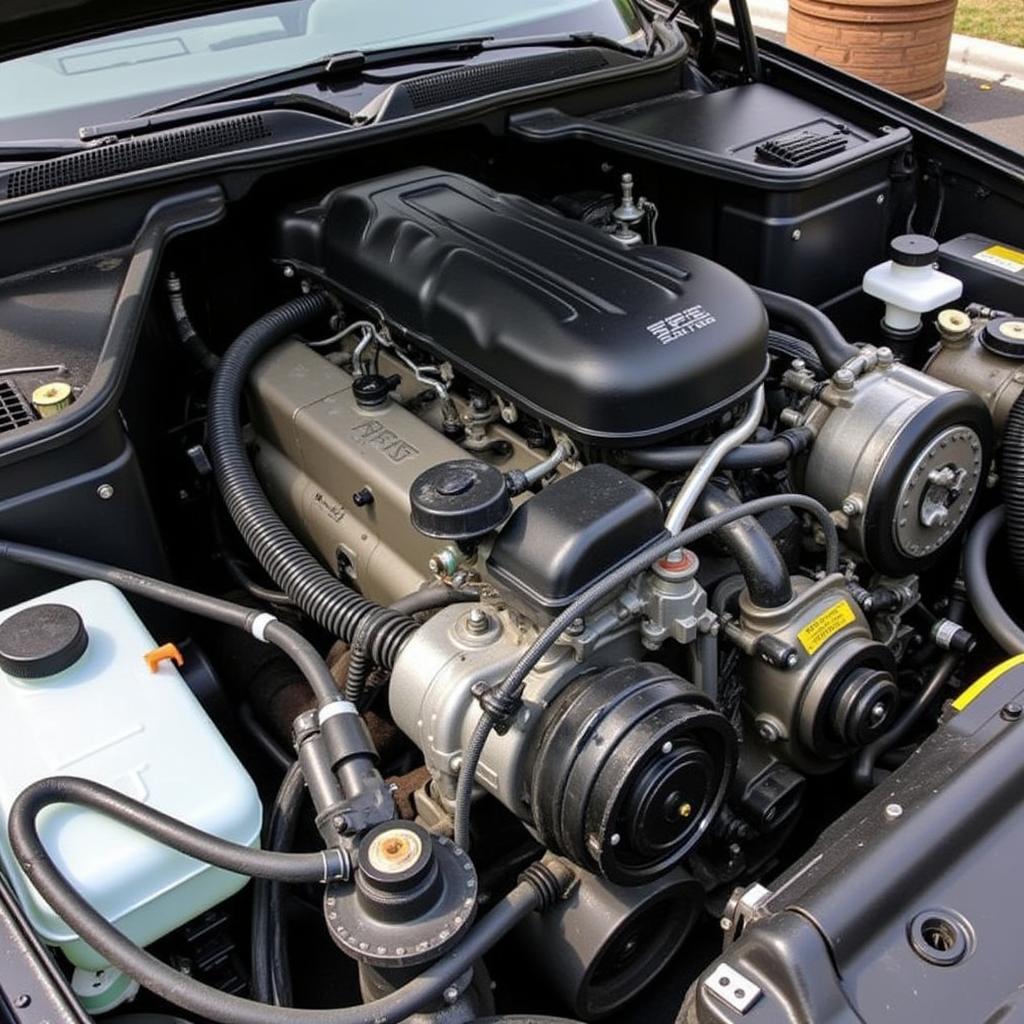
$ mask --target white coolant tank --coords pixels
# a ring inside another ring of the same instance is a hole
[[[202,830],[247,846],[258,844],[263,811],[254,784],[170,661],[162,661],[153,673],[143,656],[158,646],[120,591],[104,582],[79,582],[0,613],[0,859],[33,926],[46,943],[60,947],[75,965],[95,971],[107,962],[80,940],[46,904],[15,864],[7,834],[7,820],[13,800],[31,782],[53,775],[73,775],[103,783]],[[199,863],[91,810],[59,805],[45,809],[39,820],[42,838],[61,872],[90,903],[136,943],[145,946],[232,895],[245,884],[245,877]]]
[[[886,304],[883,326],[896,335],[913,335],[920,327],[923,314],[943,307],[961,296],[963,286],[960,280],[938,270],[934,265],[939,253],[938,242],[926,235],[903,235],[893,239],[890,245],[890,260],[871,268],[865,273],[862,286],[865,293],[881,300]]]

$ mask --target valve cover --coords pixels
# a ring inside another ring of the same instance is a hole
[[[766,370],[767,317],[756,294],[732,272],[695,254],[659,245],[625,249],[602,232],[519,197],[499,194],[465,177],[422,168],[339,188],[316,206],[288,213],[282,221],[283,257],[331,280],[349,300],[385,320],[395,339],[424,349],[529,412],[584,442],[607,447],[647,444],[673,436],[742,399],[759,383]]]

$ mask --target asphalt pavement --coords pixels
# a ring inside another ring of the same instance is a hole
[[[947,76],[948,93],[944,107],[939,113],[1003,144],[1024,152],[1024,88],[1003,86],[997,81],[988,81],[950,72]],[[785,34],[759,25],[757,29],[759,35],[780,43],[785,43]]]
[[[941,112],[945,116],[1003,144],[1024,152],[1024,90],[1017,88],[1009,88],[996,82],[987,82],[961,75],[952,74],[947,77],[948,91],[946,102]]]

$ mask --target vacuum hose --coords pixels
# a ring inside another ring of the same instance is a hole
[[[446,988],[474,966],[477,960],[532,911],[544,909],[560,898],[566,869],[537,864],[526,870],[517,886],[472,927],[453,950],[392,993],[370,1003],[346,1008],[311,1010],[266,1005],[217,990],[165,964],[123,935],[76,891],[58,869],[39,836],[36,819],[49,804],[87,805],[179,850],[222,867],[245,874],[290,881],[323,881],[324,864],[320,854],[278,853],[251,849],[209,836],[103,786],[80,778],[51,778],[30,785],[13,803],[9,823],[10,845],[32,884],[70,928],[115,966],[154,993],[197,1016],[223,1024],[398,1024],[441,998]]]
[[[247,328],[226,351],[216,371],[209,396],[208,417],[209,447],[217,481],[227,508],[241,536],[266,572],[299,608],[335,636],[351,643],[371,617],[374,628],[363,639],[363,647],[371,661],[388,669],[417,624],[407,616],[385,610],[353,591],[322,566],[289,530],[271,506],[256,477],[243,440],[240,418],[243,390],[252,367],[271,348],[334,307],[323,293],[313,293],[295,298],[266,314]]]

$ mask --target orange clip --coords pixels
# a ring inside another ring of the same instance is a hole
[[[149,667],[151,672],[156,673],[160,664],[165,661],[170,660],[174,662],[179,667],[183,665],[184,660],[181,653],[173,643],[166,643],[159,647],[144,654],[144,659]]]

